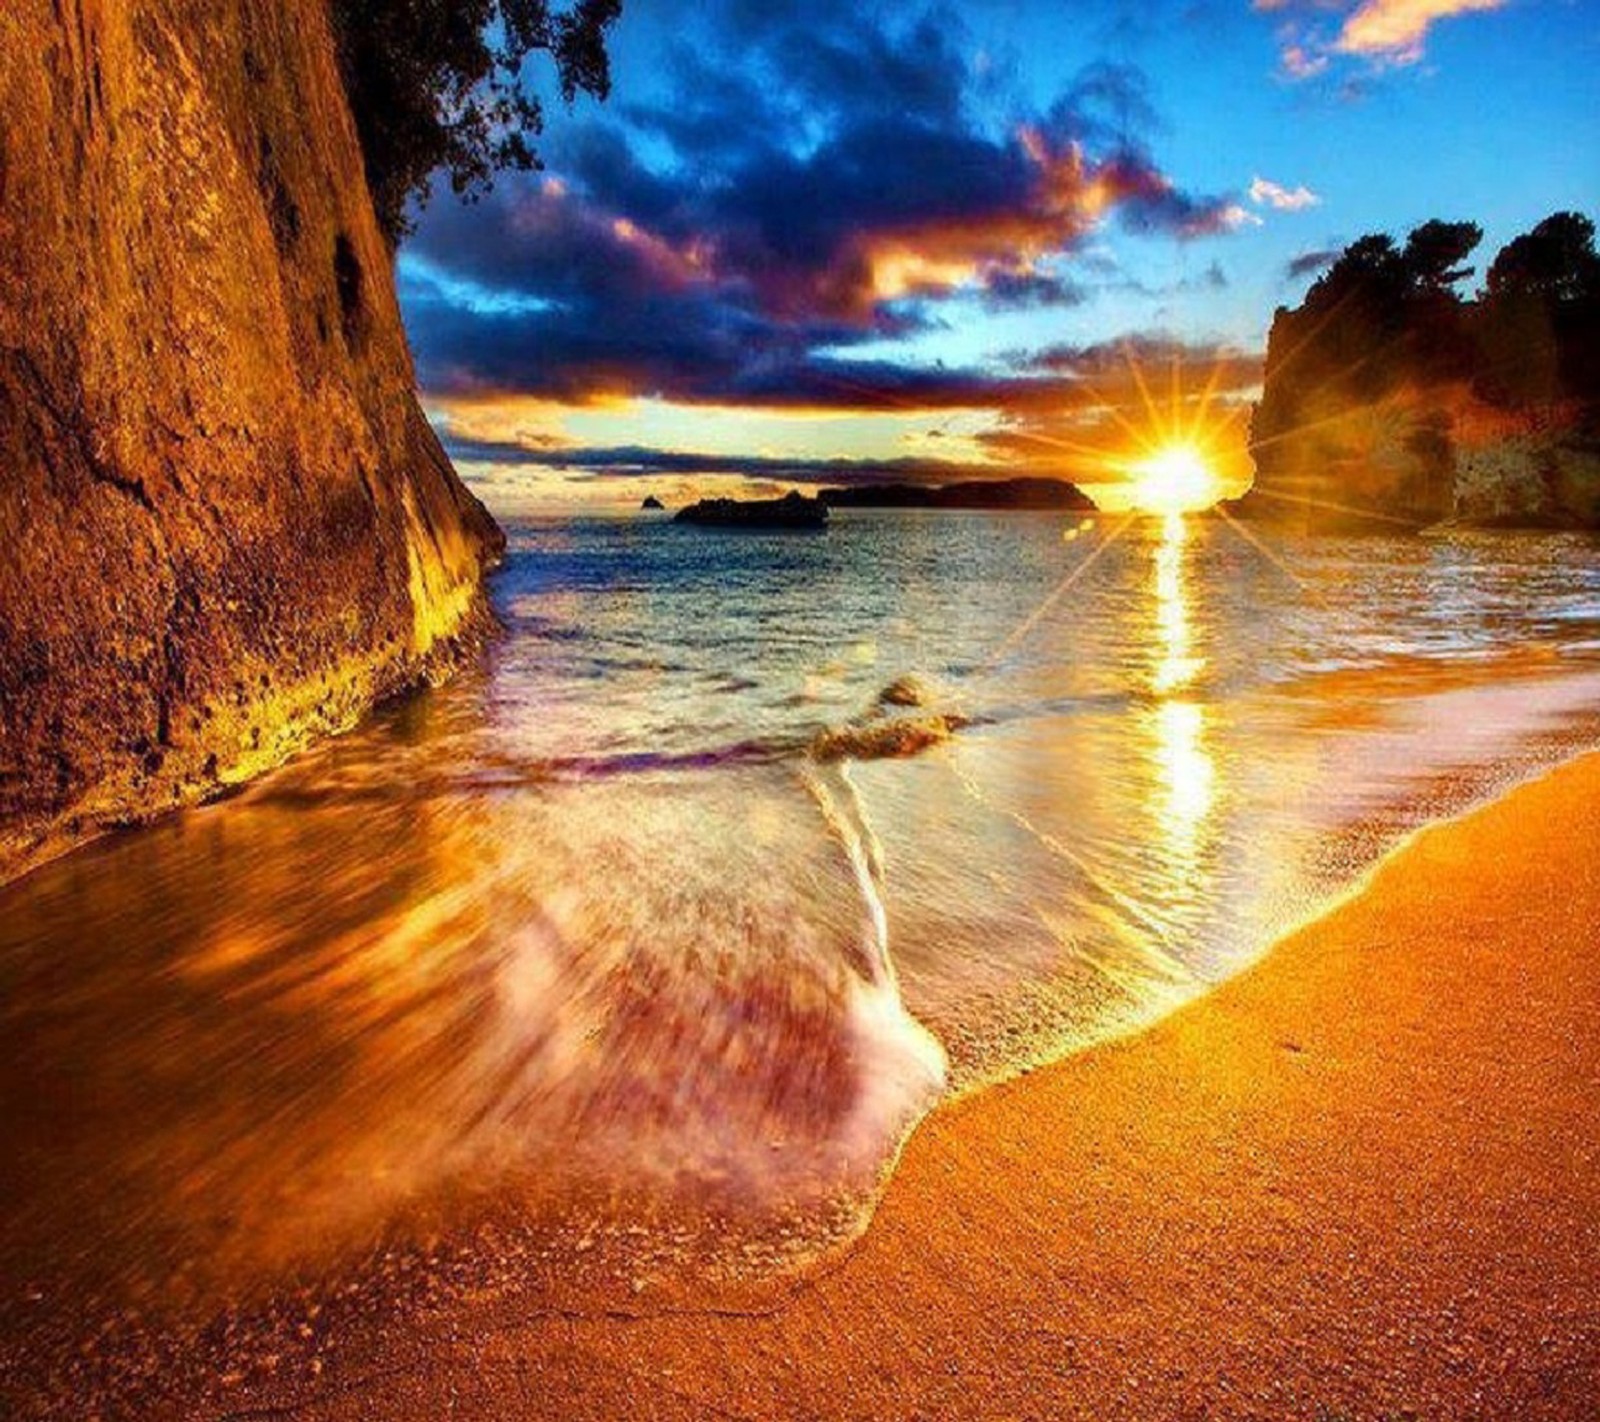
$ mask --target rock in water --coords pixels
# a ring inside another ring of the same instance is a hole
[[[6,0],[0,7],[0,630],[0,880],[97,830],[203,797],[274,764],[315,735],[348,727],[376,699],[432,674],[487,621],[481,577],[503,542],[487,512],[460,483],[418,407],[385,244],[375,221],[324,5],[268,0]]]
[[[958,713],[930,714],[873,718],[823,730],[812,739],[810,750],[815,759],[825,762],[846,759],[866,760],[911,757],[928,748],[948,741],[954,733],[970,723]]]
[[[914,674],[899,676],[880,691],[872,706],[851,722],[822,730],[811,740],[810,753],[821,762],[848,759],[864,760],[914,756],[924,750],[949,740],[953,734],[971,724],[969,716],[951,707],[939,712],[931,709],[935,698],[933,689]]]
[[[660,499],[653,495],[647,495],[641,504],[641,510],[650,511],[660,511],[664,510],[664,506]]]
[[[717,498],[702,500],[679,511],[673,521],[715,526],[757,530],[821,530],[827,526],[830,510],[820,499],[808,498],[795,490],[778,499],[748,500]]]
[[[916,674],[907,673],[898,677],[883,688],[878,695],[878,703],[883,706],[908,707],[920,707],[928,705],[932,699],[932,691]]]

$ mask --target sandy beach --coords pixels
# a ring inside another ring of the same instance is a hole
[[[674,1418],[966,1417],[1595,1418],[1600,1401],[1600,1156],[1594,1124],[1600,1101],[1600,865],[1600,757],[1590,756],[1411,841],[1343,903],[1278,946],[1262,963],[1146,1032],[940,1109],[915,1133],[869,1233],[844,1259],[771,1312],[522,1317],[459,1306],[411,1320],[400,1343],[373,1337],[315,1381],[236,1385],[213,1396],[226,1416]]]

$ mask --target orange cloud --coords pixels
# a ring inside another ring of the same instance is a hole
[[[1333,47],[1337,52],[1374,58],[1390,64],[1412,64],[1422,58],[1424,41],[1428,29],[1436,21],[1467,13],[1494,10],[1502,7],[1506,0],[1366,0],[1347,18]]]
[[[1284,16],[1278,31],[1282,75],[1291,80],[1304,80],[1324,73],[1335,55],[1363,58],[1379,66],[1406,66],[1422,59],[1428,31],[1436,22],[1466,14],[1501,9],[1508,0],[1361,0],[1351,8],[1349,0],[1252,0],[1255,10]],[[1337,33],[1330,39],[1323,22],[1340,15]]]
[[[898,221],[864,222],[859,231],[844,233],[824,261],[813,265],[778,265],[740,274],[732,259],[725,274],[749,279],[766,309],[782,316],[819,316],[867,325],[883,303],[907,296],[943,297],[963,288],[983,293],[1028,289],[1066,294],[1066,283],[1050,270],[1052,260],[1069,252],[1115,210],[1133,224],[1184,238],[1229,231],[1260,221],[1237,202],[1188,196],[1146,159],[1130,152],[1092,159],[1075,140],[1053,140],[1038,128],[1023,125],[1014,136],[1027,182],[1007,201],[976,199],[968,210]],[[713,238],[693,261],[695,275],[703,277],[718,269],[717,243]],[[631,226],[622,236],[641,244],[647,235]]]

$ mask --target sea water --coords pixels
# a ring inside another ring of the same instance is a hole
[[[459,681],[392,707],[229,800],[90,845],[0,893],[0,1311],[25,1338],[30,1307],[55,1297],[206,1309],[245,1288],[319,1288],[367,1260],[466,1238],[454,1255],[560,1284],[592,1267],[637,1293],[685,1261],[726,1281],[792,1273],[861,1229],[907,1131],[937,1101],[1139,1027],[1241,969],[1414,829],[1600,739],[1600,544],[1574,535],[1292,539],[1223,521],[865,510],[838,515],[825,535],[719,533],[646,516],[514,520],[492,595],[505,632]]]

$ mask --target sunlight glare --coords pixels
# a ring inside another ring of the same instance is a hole
[[[1134,478],[1133,500],[1137,507],[1147,512],[1168,515],[1180,514],[1205,508],[1215,503],[1221,494],[1219,481],[1203,456],[1193,445],[1177,443],[1166,446],[1131,465]]]

